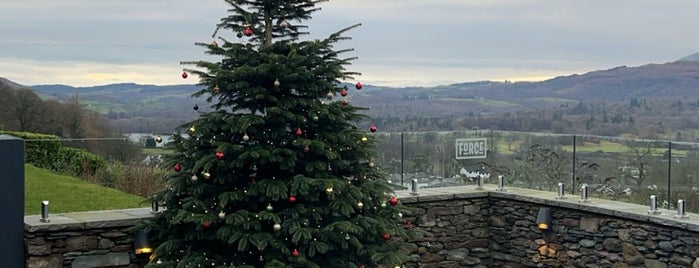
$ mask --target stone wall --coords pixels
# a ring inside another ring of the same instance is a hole
[[[61,267],[137,267],[138,261],[133,252],[133,227],[143,219],[151,216],[148,209],[130,209],[132,210],[104,211],[51,215],[49,223],[44,223],[39,220],[39,216],[25,216],[25,253],[26,267],[56,268]]]
[[[415,215],[406,215],[406,220],[412,221],[415,227],[427,231],[425,236],[413,242],[411,260],[405,267],[648,267],[699,267],[699,215],[691,214],[689,219],[674,219],[674,211],[662,210],[660,215],[647,214],[648,207],[605,200],[594,200],[590,204],[579,203],[577,199],[557,200],[554,193],[550,193],[521,189],[513,189],[508,192],[480,191],[467,187],[456,187],[448,189],[426,189],[418,196],[403,195],[401,202],[416,209]],[[538,209],[545,206],[551,208],[553,221],[550,231],[542,232],[535,224]]]
[[[699,214],[689,214],[690,219],[674,219],[675,211],[661,210],[661,215],[648,215],[648,207],[606,200],[594,200],[590,203],[579,203],[575,197],[564,200],[555,199],[555,193],[510,188],[508,192],[477,190],[472,186],[443,188],[421,189],[420,195],[412,195],[408,192],[397,192],[400,202],[414,209],[413,213],[404,215],[404,219],[411,222],[410,226],[424,231],[424,235],[409,243],[411,249],[410,262],[405,264],[405,268],[420,267],[689,267],[699,268]],[[137,261],[133,253],[132,226],[151,215],[148,209],[78,213],[52,216],[51,223],[41,223],[36,216],[25,216],[26,261],[28,267],[135,267]],[[551,208],[553,221],[549,232],[541,232],[535,224],[538,209],[545,206]]]

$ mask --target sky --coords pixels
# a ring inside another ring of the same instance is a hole
[[[347,33],[353,38],[340,46],[356,49],[346,56],[359,57],[348,70],[363,73],[354,80],[367,84],[390,86],[428,86],[487,80],[532,81],[617,67],[671,62],[699,51],[699,20],[696,16],[699,1],[692,0],[430,0],[332,0],[319,5],[323,9],[313,14],[313,19],[304,23],[312,34],[302,39],[323,38],[336,31],[356,23],[363,25]],[[210,42],[216,25],[229,7],[223,0],[69,0],[53,1],[31,0],[0,0],[0,76],[24,85],[57,84],[88,86],[127,82],[162,85],[197,83],[196,77],[182,78],[180,61],[207,59],[202,48],[195,46],[195,42]],[[235,33],[222,33],[223,37],[236,40]]]

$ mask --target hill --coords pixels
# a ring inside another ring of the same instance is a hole
[[[355,105],[369,108],[369,114],[390,117],[420,116],[425,117],[481,115],[503,114],[512,112],[588,102],[628,102],[635,99],[658,100],[699,100],[699,61],[682,60],[663,64],[651,64],[635,67],[622,66],[609,69],[558,77],[540,82],[501,82],[487,81],[463,83],[431,87],[411,87],[395,88],[366,85],[362,90],[351,90],[347,99]],[[170,132],[173,127],[195,118],[199,114],[191,108],[196,105],[206,111],[207,107],[204,98],[194,99],[189,96],[200,87],[193,85],[181,85],[161,86],[126,83],[87,87],[74,87],[62,85],[37,85],[31,87],[46,98],[64,99],[73,94],[77,94],[92,108],[104,114],[123,131]]]
[[[684,57],[678,60],[681,61],[699,61],[699,53],[694,53],[694,54]]]
[[[10,80],[2,77],[0,77],[0,89],[4,89],[3,88],[16,90],[17,89],[26,88],[26,86],[21,85]]]

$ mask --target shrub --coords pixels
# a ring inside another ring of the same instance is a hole
[[[61,147],[60,139],[54,135],[40,134],[25,132],[0,131],[0,135],[10,135],[25,140],[25,162],[33,165],[37,167],[51,169],[56,160],[55,157],[58,153]]]
[[[67,147],[61,147],[56,156],[52,170],[63,173],[80,177],[86,179],[91,179],[99,169],[103,168],[106,164],[105,160],[99,156],[88,152],[82,149]]]

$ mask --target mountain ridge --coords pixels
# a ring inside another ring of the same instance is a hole
[[[591,71],[586,73],[561,76],[538,82],[509,82],[487,81],[468,82],[429,87],[389,87],[366,85],[360,90],[352,89],[344,99],[356,106],[368,108],[367,114],[385,117],[451,117],[516,113],[522,111],[587,103],[608,102],[625,103],[636,99],[679,100],[699,101],[699,61],[677,61],[661,64],[648,64],[634,67],[620,66],[604,70]],[[63,85],[43,85],[29,86],[43,98],[65,100],[75,93],[92,108],[114,120],[121,120],[124,127],[135,122],[150,124],[169,125],[169,129],[197,117],[199,112],[211,110],[204,96],[193,99],[192,94],[203,87],[189,84],[171,85],[145,85],[133,83],[120,83],[86,87],[75,87]],[[202,108],[195,111],[193,105]]]

